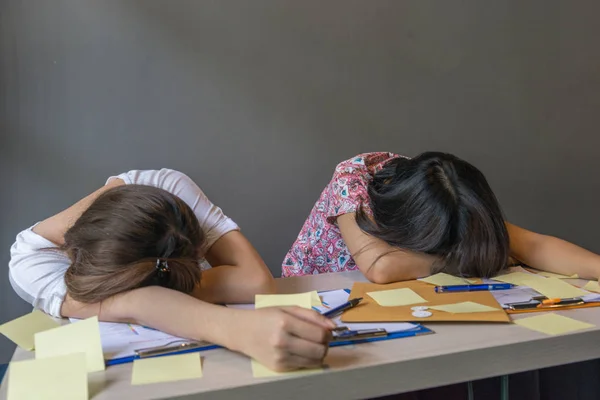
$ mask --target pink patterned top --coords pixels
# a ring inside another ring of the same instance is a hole
[[[356,270],[357,267],[342,237],[336,221],[337,217],[341,215],[354,212],[362,205],[366,211],[370,212],[367,188],[375,173],[379,171],[387,162],[401,156],[391,153],[378,152],[358,155],[337,165],[332,179],[323,191],[302,228],[296,240],[285,257],[282,267],[282,273],[283,277]]]

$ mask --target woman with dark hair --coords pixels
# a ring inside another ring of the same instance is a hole
[[[531,232],[506,222],[496,198],[484,176],[477,168],[453,155],[436,152],[428,152],[411,159],[390,153],[366,153],[338,164],[332,179],[319,198],[282,265],[283,276],[305,275],[358,269],[370,280],[377,283],[386,283],[420,278],[440,271],[463,277],[493,277],[512,264],[522,264],[542,270],[566,275],[577,274],[583,278],[598,279],[600,275],[600,256],[560,239]]]
[[[63,211],[21,232],[12,247],[9,268],[10,282],[17,293],[35,307],[53,316],[84,318],[97,315],[102,321],[133,322],[152,327],[182,337],[209,341],[249,355],[274,370],[286,370],[320,365],[326,353],[332,322],[313,311],[291,307],[250,310],[233,309],[211,304],[253,302],[256,293],[273,293],[274,280],[261,258],[233,221],[211,202],[190,178],[177,171],[163,169],[158,171],[131,171],[109,179],[105,186]]]

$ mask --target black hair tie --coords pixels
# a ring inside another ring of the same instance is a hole
[[[157,277],[159,281],[164,281],[167,277],[170,272],[171,271],[167,261],[166,260],[162,260],[158,257],[157,260],[155,267],[157,271]]]

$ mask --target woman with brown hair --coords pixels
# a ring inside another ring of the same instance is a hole
[[[102,321],[133,322],[152,327],[178,336],[209,341],[246,354],[274,370],[287,370],[320,365],[326,353],[332,323],[314,311],[291,307],[254,310],[231,309],[213,304],[253,302],[255,294],[274,292],[273,278],[259,255],[234,222],[212,203],[188,176],[173,170],[164,169],[156,171],[131,171],[108,179],[106,185],[67,209],[21,232],[12,247],[8,274],[13,288],[25,301],[53,316],[84,318],[97,315]]]

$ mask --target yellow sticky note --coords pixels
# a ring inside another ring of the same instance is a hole
[[[546,279],[535,274],[524,272],[515,272],[511,273],[502,275],[492,278],[494,280],[521,286],[529,286],[528,283],[532,280],[541,280]]]
[[[545,278],[541,279],[529,280],[526,285],[548,298],[569,298],[580,297],[586,295],[586,292],[560,279],[554,278]]]
[[[444,273],[437,273],[437,274],[424,278],[418,279],[421,281],[438,286],[444,286],[461,285],[470,284],[475,282],[475,280],[471,280],[454,276]]]
[[[430,306],[429,308],[435,310],[442,311],[450,313],[467,313],[488,312],[497,311],[500,309],[480,304],[475,302],[467,301],[468,302],[463,302],[451,304],[434,306]]]
[[[594,327],[594,325],[552,313],[545,313],[542,315],[515,320],[514,323],[523,327],[550,335],[557,335],[566,333],[590,328]]]
[[[428,302],[412,290],[408,288],[401,288],[399,289],[393,289],[366,293],[372,298],[381,306],[389,307],[409,305],[414,304]]]
[[[539,271],[541,272],[537,272],[537,274],[548,278],[555,277],[553,278],[564,279],[576,279],[578,278],[578,274],[566,275],[543,271]]]
[[[322,368],[308,369],[303,369],[295,371],[287,372],[279,372],[273,371],[254,360],[252,360],[252,367],[253,377],[258,378],[270,377],[279,376],[290,376],[310,374],[321,372],[324,370]]]
[[[86,358],[84,353],[73,353],[56,357],[15,362],[10,363],[8,377],[8,400],[46,399],[51,400],[88,400],[88,384],[86,368]]]
[[[582,288],[586,290],[595,292],[600,293],[600,286],[598,282],[599,281],[590,281]]]
[[[33,312],[6,323],[0,326],[0,332],[23,349],[30,351],[34,349],[34,334],[61,326],[58,323],[42,312],[38,310],[34,310]]]
[[[101,343],[98,319],[97,316],[87,319],[35,334],[35,339],[36,359],[40,359],[74,353],[82,352],[86,354],[86,362],[88,372],[94,372],[104,370],[105,366]]]
[[[186,353],[188,354],[175,355],[135,360],[133,364],[133,368],[131,381],[132,385],[140,385],[154,383],[184,380],[201,378],[203,376],[201,359],[199,353]]]
[[[293,294],[285,294],[263,295],[255,295],[255,309],[270,307],[285,306],[296,306],[310,309],[312,306],[313,296],[311,292],[305,292],[307,293]]]
[[[320,297],[317,291],[312,291],[311,294],[311,305],[314,307],[318,307],[322,306],[322,302]]]

